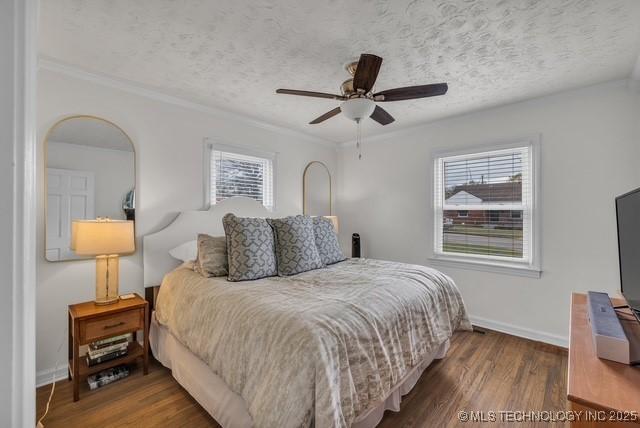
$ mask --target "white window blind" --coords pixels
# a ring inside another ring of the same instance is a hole
[[[533,261],[533,187],[532,146],[526,146],[475,153],[436,157],[435,162],[434,198],[435,238],[435,254],[523,263],[531,265]]]
[[[210,183],[209,202],[213,205],[227,198],[235,196],[242,196],[257,200],[270,210],[274,208],[273,175],[273,159],[217,150],[213,148],[210,152]]]

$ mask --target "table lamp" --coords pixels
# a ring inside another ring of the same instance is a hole
[[[323,216],[328,219],[332,222],[336,233],[336,235],[339,231],[338,216]]]
[[[119,299],[118,289],[119,285],[119,255],[135,252],[134,229],[134,221],[114,220],[99,218],[95,220],[73,220],[72,225],[71,248],[78,256],[96,256],[96,293],[95,304],[102,305],[116,303]]]

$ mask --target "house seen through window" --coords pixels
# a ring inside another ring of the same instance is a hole
[[[438,157],[435,162],[435,178],[434,201],[436,225],[435,255],[447,255],[527,263],[531,263],[532,223],[532,169],[530,168],[531,148],[527,146],[477,153]]]

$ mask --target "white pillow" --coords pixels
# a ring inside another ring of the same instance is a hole
[[[184,243],[170,250],[169,253],[173,258],[180,260],[184,262],[193,261],[197,259],[197,240],[193,240]]]

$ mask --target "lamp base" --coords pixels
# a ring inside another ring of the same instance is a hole
[[[101,299],[95,299],[94,302],[97,305],[108,305],[116,303],[119,301],[119,297],[117,297],[108,299],[107,298]]]
[[[106,305],[115,303],[119,301],[119,259],[118,255],[102,255],[96,257],[96,297],[94,301],[96,305]]]

